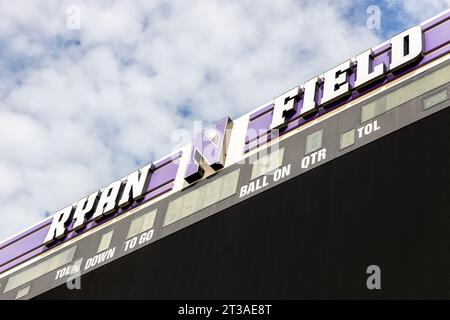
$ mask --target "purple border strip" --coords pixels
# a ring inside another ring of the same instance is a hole
[[[445,14],[421,26],[424,31],[429,31],[427,30],[435,26],[450,18],[450,11]]]
[[[50,224],[53,217],[51,216],[50,216],[40,222],[33,227],[28,230],[26,230],[23,232],[14,236],[14,237],[4,241],[0,244],[0,251],[12,243],[21,239],[25,237],[29,234],[41,228],[46,225]]]

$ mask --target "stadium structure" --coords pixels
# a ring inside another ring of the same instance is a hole
[[[253,111],[233,120],[229,118],[218,121],[212,129],[198,132],[191,143],[164,158],[153,162],[61,209],[48,218],[0,244],[0,299],[333,299],[450,298],[450,9],[409,29],[282,94]]]

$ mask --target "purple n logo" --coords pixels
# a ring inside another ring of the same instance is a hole
[[[196,134],[193,143],[189,161],[185,175],[185,179],[188,183],[192,183],[203,177],[205,170],[205,163],[214,170],[216,171],[223,168],[225,162],[227,130],[231,129],[233,121],[228,117],[214,124],[216,125],[210,130],[213,132],[207,132],[204,130]]]

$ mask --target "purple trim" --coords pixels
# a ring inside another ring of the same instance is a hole
[[[444,15],[439,17],[434,20],[427,23],[422,26],[422,29],[427,31],[429,29],[437,25],[450,18],[450,11]]]
[[[0,251],[0,266],[1,266],[10,261],[14,259],[18,256],[22,255],[30,251],[30,243],[42,243],[46,235],[49,228],[49,223],[41,228],[34,231],[34,232],[27,235],[14,242],[11,243]],[[31,248],[34,249],[35,247]]]
[[[41,228],[46,225],[48,225],[51,223],[53,216],[50,216],[43,220],[37,224],[32,228],[21,233],[5,241],[0,244],[0,250],[4,248],[8,246],[12,243],[27,236],[29,234],[36,231],[36,230]],[[2,254],[1,250],[0,253],[0,258]],[[1,263],[1,258],[0,259],[0,265]]]
[[[268,111],[262,114],[258,118],[254,118],[254,120],[250,120],[248,126],[245,142],[247,144],[257,139],[260,137],[262,132],[266,133],[269,128],[268,123],[270,126],[270,122],[272,118],[273,112],[273,105],[271,105],[271,109]]]
[[[377,49],[373,51],[374,56],[379,55],[390,49],[390,45],[388,43],[384,45],[379,48],[377,48]]]
[[[156,189],[155,189],[147,194],[142,202],[146,202],[163,194],[173,189],[174,184],[175,183],[171,182]]]
[[[450,42],[449,36],[450,34],[450,19],[445,21],[429,31],[425,31],[424,53],[428,53],[441,47],[444,46]]]
[[[180,152],[179,152],[161,160],[155,163],[154,162],[155,170],[156,170],[163,166],[164,166],[180,158],[182,154],[181,150]]]
[[[179,165],[177,158],[171,162],[165,162],[165,164],[157,169],[155,171],[152,175],[149,183],[147,189],[146,193],[150,192],[174,180],[175,180],[177,173]]]
[[[306,119],[300,119],[300,116],[303,102],[301,98],[298,103],[297,112],[291,116],[287,127],[278,135],[280,136],[296,128],[313,119],[315,119],[323,114],[349,102],[385,84],[434,60],[450,51],[450,22],[449,15],[445,15],[439,23],[435,23],[433,28],[424,31],[424,57],[421,61],[406,68],[400,73],[392,74],[388,74],[384,80],[375,83],[367,87],[363,90],[353,90],[347,98],[343,98],[338,101],[322,106],[316,114]],[[244,151],[246,153],[264,144],[264,141],[270,141],[269,129],[273,112],[273,105],[270,105],[257,111],[250,116],[245,142]],[[377,50],[374,60],[374,64],[384,63],[388,66],[390,59],[390,51],[387,50],[388,44]],[[348,81],[352,87],[355,80],[355,72],[351,72]],[[319,87],[317,95],[317,101],[319,106],[323,88]]]
[[[260,109],[256,112],[250,115],[250,120],[252,120],[259,117],[264,114],[273,109],[273,105],[272,103]]]
[[[39,247],[35,249],[5,264],[0,267],[0,273],[2,273],[13,267],[34,257],[46,251],[44,247]]]

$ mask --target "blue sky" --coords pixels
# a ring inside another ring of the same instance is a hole
[[[103,0],[91,1],[71,0],[19,1],[0,0],[0,178],[0,239],[5,238],[42,219],[46,216],[134,170],[142,164],[156,159],[189,142],[183,132],[191,134],[198,129],[198,123],[208,124],[227,116],[234,118],[253,109],[283,92],[407,28],[448,8],[450,0],[369,1],[327,0],[306,1],[284,0],[177,1]],[[367,8],[373,4],[380,9],[380,29],[369,28]]]

